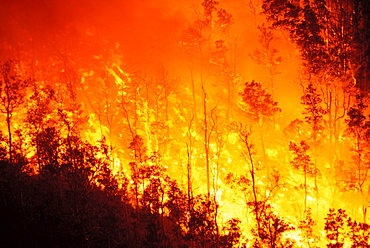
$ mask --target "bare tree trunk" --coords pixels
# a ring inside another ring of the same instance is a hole
[[[207,187],[207,193],[208,201],[210,198],[210,172],[209,153],[209,141],[210,143],[209,136],[208,126],[207,113],[207,105],[206,100],[207,102],[207,96],[204,87],[202,87],[203,93],[203,99],[204,121],[203,119],[204,127],[204,143],[206,159],[206,167]]]
[[[11,124],[11,119],[12,115],[9,109],[7,109],[7,114],[6,112],[7,116],[6,119],[8,132],[9,144],[9,162],[12,163],[13,161],[13,148],[12,141]]]

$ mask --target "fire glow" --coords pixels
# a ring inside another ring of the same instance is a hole
[[[146,0],[138,2],[132,1],[43,1],[33,4],[18,0],[4,2],[1,32],[0,108],[2,115],[0,145],[0,184],[2,192],[1,220],[12,228],[1,228],[0,245],[44,247],[370,247],[368,222],[370,145],[369,96],[370,34],[369,3],[361,0],[324,0],[183,1],[179,2]],[[24,236],[24,240],[18,241],[15,231]]]

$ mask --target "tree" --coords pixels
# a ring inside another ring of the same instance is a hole
[[[304,181],[304,210],[306,213],[307,207],[307,202],[308,190],[307,177],[310,176],[314,176],[318,173],[314,163],[311,161],[311,157],[307,154],[309,147],[305,141],[301,141],[299,145],[293,142],[290,142],[289,148],[290,152],[291,150],[295,156],[291,162],[292,165],[295,169],[303,171]]]
[[[213,201],[209,200],[207,196],[199,195],[193,198],[193,209],[189,212],[188,227],[188,232],[184,239],[190,239],[194,245],[199,245],[202,247],[208,247],[217,246],[218,240],[218,229],[216,215],[215,217],[217,205]]]
[[[328,17],[328,13],[324,1],[313,1],[305,0],[302,2],[285,0],[281,1],[274,0],[272,1],[264,0],[262,5],[263,11],[262,13],[266,15],[268,20],[272,23],[272,27],[278,29],[283,29],[288,31],[289,35],[298,46],[301,52],[302,59],[307,73],[319,74],[321,71],[325,71],[327,67],[330,63],[327,62],[330,56],[325,48],[324,35],[324,26]]]
[[[318,244],[319,238],[319,236],[314,232],[314,228],[315,228],[317,223],[316,222],[312,217],[312,213],[310,208],[309,208],[305,211],[304,215],[304,219],[300,221],[298,227],[301,232],[301,235],[304,241],[307,245],[309,248],[313,247],[314,248],[319,248]]]
[[[216,66],[216,76],[220,78],[218,84],[226,88],[228,94],[227,99],[227,118],[229,119],[233,117],[233,100],[236,95],[236,90],[241,81],[240,76],[236,71],[236,48],[237,44],[236,40],[232,42],[229,31],[232,24],[234,23],[232,15],[222,8],[217,11],[217,19],[216,23],[220,28],[225,37],[227,38],[214,41],[215,49],[211,54],[210,63],[211,64]]]
[[[266,90],[262,88],[262,84],[253,80],[254,81],[246,82],[243,90],[240,94],[242,98],[242,102],[240,103],[240,107],[246,115],[253,123],[257,128],[259,132],[259,137],[261,142],[264,161],[267,165],[269,175],[270,169],[267,160],[266,150],[264,141],[263,128],[265,125],[272,121],[274,116],[282,110],[277,106],[279,104],[273,100],[271,95]]]
[[[220,238],[220,242],[219,244],[221,247],[230,248],[234,247],[240,243],[241,236],[242,236],[240,227],[241,221],[237,219],[231,219],[226,222],[226,224],[222,230],[223,234]]]
[[[273,100],[271,95],[267,91],[262,88],[262,84],[253,80],[250,82],[246,82],[243,90],[240,94],[242,98],[241,108],[246,114],[256,125],[260,127],[273,117],[277,113],[281,112],[281,108],[277,107],[278,103]]]
[[[321,105],[322,101],[321,96],[311,82],[307,87],[304,91],[304,95],[301,98],[301,103],[306,106],[303,113],[305,116],[305,121],[311,126],[312,132],[311,138],[316,146],[320,136],[322,135],[324,128],[324,120],[323,118],[326,112]]]
[[[212,25],[212,13],[217,10],[216,6],[220,3],[219,2],[214,0],[204,0],[204,2],[202,2],[202,7],[203,5],[204,11],[205,21],[206,25]]]
[[[277,56],[278,50],[272,46],[272,42],[275,37],[273,36],[272,31],[264,25],[258,27],[261,33],[259,36],[259,42],[262,46],[262,50],[256,49],[253,54],[250,55],[255,62],[262,67],[267,69],[269,73],[271,98],[274,100],[274,95],[275,88],[274,81],[274,77],[280,73],[277,70],[277,66],[282,62],[282,58],[279,56]]]
[[[344,246],[345,233],[344,229],[344,225],[347,220],[348,215],[346,214],[345,210],[339,209],[338,209],[336,213],[334,209],[329,209],[329,213],[328,213],[326,218],[325,219],[325,225],[324,229],[326,233],[326,235],[327,239],[331,242],[326,246],[329,248],[340,248]]]
[[[362,194],[363,200],[367,199],[365,190],[368,188],[367,185],[369,171],[370,155],[369,151],[370,131],[370,125],[369,116],[366,116],[367,107],[367,97],[360,94],[356,96],[356,103],[349,110],[347,114],[348,117],[346,121],[348,126],[346,132],[347,136],[354,138],[353,147],[351,150],[355,153],[352,157],[355,165],[355,170],[349,173],[350,176],[353,176],[354,180],[353,184],[356,190]],[[366,210],[367,208],[364,202],[363,207],[363,214],[364,222],[366,222]]]
[[[249,171],[251,179],[252,193],[253,197],[252,203],[253,201],[255,205],[256,215],[257,224],[259,227],[260,217],[258,212],[259,210],[259,205],[257,204],[260,200],[258,198],[257,186],[256,177],[256,172],[257,170],[254,159],[253,160],[253,155],[255,155],[254,146],[250,141],[251,130],[246,130],[241,126],[235,126],[235,130],[236,130],[239,137],[244,144],[246,149],[244,156],[249,165]],[[240,178],[243,182],[248,184],[248,180],[246,181],[242,178]]]
[[[153,137],[154,135],[155,144],[152,150],[157,151],[165,157],[169,154],[168,146],[170,139],[170,122],[171,124],[170,115],[170,102],[169,98],[176,92],[176,88],[177,80],[172,77],[171,76],[168,70],[164,68],[160,68],[155,79],[156,80],[151,80],[148,84],[149,89],[152,96],[151,102],[152,106],[152,111],[154,116],[154,120],[152,120],[150,126],[151,130],[150,132]]]
[[[280,219],[273,216],[272,212],[269,212],[270,206],[268,202],[278,188],[279,184],[279,174],[272,175],[274,181],[265,188],[266,194],[261,194],[261,188],[258,187],[257,171],[260,170],[254,158],[255,154],[254,145],[250,140],[251,136],[251,130],[249,130],[240,125],[233,123],[233,127],[242,142],[244,143],[246,150],[243,155],[247,163],[250,176],[250,179],[245,176],[235,177],[231,174],[228,175],[226,179],[228,183],[239,188],[243,192],[247,207],[250,208],[255,217],[256,225],[252,232],[256,235],[254,236],[261,238],[265,242],[272,244],[272,247],[276,247],[276,239],[278,235],[277,233],[271,234],[276,231],[280,232],[288,226],[281,226],[282,229],[273,231],[271,228],[278,228],[270,226],[270,218],[274,218],[273,222],[277,221],[276,223],[280,222]],[[265,237],[264,232],[270,232],[268,233],[275,236],[273,237]],[[258,247],[258,240],[256,240],[256,247]],[[248,196],[250,193],[251,197]],[[281,222],[279,225],[284,223]],[[251,189],[247,188],[251,187]]]
[[[13,160],[13,147],[12,132],[11,128],[12,124],[12,118],[15,110],[21,106],[24,102],[24,98],[27,92],[26,90],[31,80],[23,80],[18,70],[18,64],[11,60],[10,60],[1,64],[0,72],[1,76],[0,83],[0,98],[1,104],[0,111],[5,114],[8,133],[9,145],[9,160],[11,164]]]
[[[257,248],[261,247],[276,248],[289,248],[294,247],[294,242],[288,238],[284,238],[284,233],[296,229],[282,218],[275,214],[272,210],[271,206],[263,202],[251,202],[250,205],[252,207],[252,211],[256,216],[259,215],[259,224],[251,230],[256,239],[254,241],[253,247]]]
[[[28,102],[28,107],[26,121],[28,129],[32,138],[32,142],[35,144],[36,152],[36,160],[40,171],[42,170],[41,165],[43,163],[41,158],[40,149],[42,145],[40,139],[40,135],[46,128],[51,127],[52,123],[50,121],[52,114],[53,110],[51,106],[55,99],[54,97],[55,91],[48,85],[44,87],[36,84],[34,84],[33,94],[30,98]]]
[[[370,248],[370,227],[368,224],[364,223],[359,223],[353,220],[349,217],[347,223],[348,226],[350,230],[348,233],[350,241],[352,242],[351,248],[364,247],[368,248],[369,246]]]
[[[301,103],[306,106],[303,112],[305,116],[305,121],[310,125],[311,129],[311,135],[310,139],[312,140],[314,149],[314,160],[312,165],[307,164],[303,166],[314,166],[313,172],[315,171],[312,175],[314,179],[316,194],[316,199],[318,200],[319,196],[319,192],[317,180],[318,173],[317,162],[316,160],[317,156],[317,150],[323,138],[324,122],[324,116],[327,112],[322,108],[321,104],[322,100],[320,95],[315,88],[311,82],[304,90],[304,94],[301,98]],[[308,145],[300,143],[302,148]],[[304,172],[305,178],[306,182],[306,172]],[[305,203],[305,211],[306,209],[306,201]],[[304,190],[307,190],[306,185]],[[317,204],[320,202],[317,200]],[[307,169],[309,167],[304,167]]]
[[[351,25],[346,26],[353,29],[353,33],[352,40],[350,46],[354,48],[355,52],[350,59],[354,69],[354,76],[358,85],[361,90],[368,92],[370,89],[369,84],[370,72],[370,48],[369,44],[370,36],[370,11],[369,13],[370,6],[369,2],[365,0],[354,0],[353,3],[353,11],[350,13],[351,17]]]

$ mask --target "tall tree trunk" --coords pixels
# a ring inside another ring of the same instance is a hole
[[[9,144],[9,162],[12,163],[13,161],[13,148],[12,141],[11,124],[11,116],[12,116],[10,111],[8,107],[7,111],[7,115],[6,119],[8,132]]]

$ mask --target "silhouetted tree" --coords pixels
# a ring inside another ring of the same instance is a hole
[[[294,155],[294,157],[291,163],[294,168],[298,170],[303,171],[304,181],[303,188],[304,186],[304,211],[308,210],[307,209],[307,204],[308,188],[307,177],[310,176],[314,176],[318,173],[314,163],[311,161],[311,157],[307,154],[309,147],[305,141],[301,141],[300,144],[295,144],[297,143],[290,142],[289,149]]]
[[[301,104],[305,105],[305,109],[303,113],[305,116],[305,121],[310,125],[312,129],[312,133],[311,138],[316,146],[318,141],[323,132],[324,128],[324,116],[326,112],[322,106],[322,99],[320,94],[318,93],[316,89],[311,82],[304,90],[304,94],[301,98]]]
[[[347,114],[348,117],[346,121],[348,126],[346,131],[348,136],[354,139],[352,150],[354,154],[352,157],[355,165],[355,170],[349,173],[350,177],[352,177],[356,180],[350,180],[356,190],[361,193],[362,197],[366,199],[367,193],[363,191],[369,188],[366,186],[368,179],[369,163],[370,155],[368,151],[370,147],[369,148],[370,134],[370,121],[368,120],[368,116],[366,116],[367,107],[366,103],[367,97],[363,95],[356,95],[356,102],[349,110]],[[364,223],[366,220],[366,206],[363,206],[363,213]]]
[[[359,223],[353,220],[349,217],[347,223],[347,224],[349,228],[349,233],[348,231],[349,238],[352,244],[351,243],[351,248],[364,247],[370,247],[370,227],[368,224],[364,223]]]
[[[277,66],[282,62],[281,56],[277,56],[278,50],[274,48],[272,42],[275,37],[274,37],[272,32],[270,28],[265,27],[265,24],[262,24],[262,26],[257,26],[261,33],[259,36],[259,42],[262,47],[262,51],[258,49],[255,50],[253,54],[250,55],[255,62],[262,67],[267,69],[269,73],[270,81],[270,87],[269,85],[272,100],[274,101],[274,95],[275,89],[274,80],[275,76],[279,74],[277,70]]]
[[[21,106],[24,102],[24,98],[27,92],[26,89],[31,81],[22,79],[20,74],[17,68],[19,65],[15,62],[10,60],[1,64],[0,72],[1,76],[0,83],[0,97],[1,105],[0,109],[3,114],[5,114],[8,133],[9,145],[9,160],[12,164],[13,152],[13,146],[11,125],[12,123],[12,118],[15,110]]]
[[[267,173],[270,174],[270,168],[269,164],[267,160],[266,150],[264,136],[264,126],[272,122],[275,115],[282,111],[277,105],[279,104],[273,100],[271,95],[264,88],[263,90],[262,84],[253,80],[250,82],[246,82],[243,90],[240,94],[242,98],[242,102],[240,103],[240,107],[247,117],[251,120],[253,124],[257,129],[259,134],[259,138],[261,143],[264,161],[267,167]]]
[[[40,137],[40,133],[44,131],[47,127],[51,127],[52,123],[50,123],[51,118],[53,110],[52,106],[51,106],[54,101],[54,90],[48,85],[44,87],[39,86],[35,83],[33,87],[34,93],[30,98],[28,104],[27,116],[25,121],[33,143],[36,149],[36,161],[39,167],[38,170],[43,170],[40,168],[42,161],[41,162],[40,148],[41,144],[39,139]]]
[[[339,209],[338,209],[336,213],[334,209],[330,209],[325,220],[325,225],[324,229],[326,233],[326,236],[330,243],[326,245],[329,248],[339,248],[344,246],[344,240],[345,236],[344,225],[346,223],[348,215],[346,214],[345,210]]]
[[[220,238],[219,246],[222,247],[231,248],[235,246],[240,244],[241,239],[242,235],[240,226],[241,222],[240,220],[236,219],[232,219],[228,221],[227,221],[225,225],[222,230],[222,235]]]
[[[304,243],[306,243],[308,248],[319,248],[318,244],[319,240],[319,236],[316,234],[314,229],[316,226],[316,222],[312,217],[311,209],[309,208],[305,211],[304,215],[304,219],[300,221],[299,222],[298,228],[301,232],[301,235]]]
[[[246,114],[253,122],[259,126],[262,126],[266,121],[270,120],[273,116],[282,110],[277,106],[277,102],[273,101],[272,96],[267,91],[262,88],[262,84],[253,80],[250,82],[246,82],[243,90],[240,94],[242,97],[242,109]]]
[[[250,202],[250,206],[254,214],[259,216],[259,225],[256,225],[252,230],[253,235],[257,238],[254,241],[253,247],[258,248],[258,247],[279,248],[294,247],[294,241],[288,238],[284,238],[284,233],[296,229],[286,221],[274,213],[270,205],[260,201],[261,202]]]

